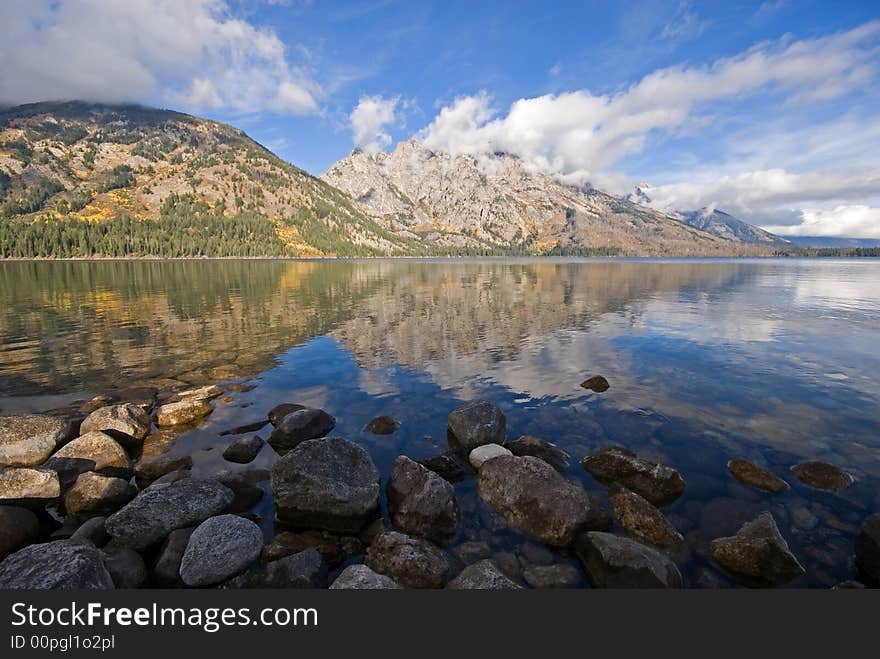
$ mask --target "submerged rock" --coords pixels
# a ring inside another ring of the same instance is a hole
[[[513,455],[511,451],[501,445],[495,444],[487,444],[471,450],[468,457],[469,462],[475,469],[479,469],[482,464],[491,459],[502,456],[509,456]]]
[[[69,442],[56,452],[47,462],[46,466],[75,479],[77,474],[92,471],[108,476],[129,479],[132,474],[132,463],[125,449],[114,439],[109,435],[100,431],[91,431]]]
[[[180,569],[181,580],[188,586],[205,586],[220,583],[238,574],[259,557],[263,544],[263,537],[259,527],[254,523],[236,515],[227,515],[208,518],[193,531],[182,559]]]
[[[105,566],[103,553],[92,545],[65,541],[56,541],[28,546],[6,557],[0,564],[0,589],[50,590],[95,589],[112,589],[114,585],[110,574]]]
[[[863,524],[861,531],[856,541],[856,563],[865,580],[875,585],[880,585],[880,513],[875,513],[867,518]]]
[[[537,437],[525,435],[513,441],[506,444],[505,447],[514,455],[519,457],[532,456],[543,460],[560,472],[564,472],[568,467],[570,463],[570,455],[552,443]]]
[[[785,481],[763,468],[750,461],[739,459],[735,459],[728,462],[727,466],[730,472],[739,482],[757,489],[773,493],[781,493],[789,490],[789,485]]]
[[[0,467],[23,467],[40,465],[49,457],[68,432],[68,426],[63,419],[46,415],[20,415],[16,416],[0,416]]]
[[[401,586],[389,577],[375,572],[367,566],[362,564],[348,565],[339,575],[330,586],[330,589],[366,589],[371,590],[394,589],[401,589]]]
[[[780,533],[771,512],[764,512],[756,519],[743,525],[735,536],[716,539],[711,542],[710,551],[713,559],[730,574],[746,585],[759,586],[772,586],[785,584],[806,572],[790,550],[787,543]]]
[[[491,443],[503,444],[506,436],[506,417],[499,407],[487,400],[477,400],[465,404],[450,412],[447,418],[447,433],[450,446],[454,448],[459,448],[468,452],[480,446]]]
[[[388,576],[405,587],[414,588],[442,588],[448,578],[452,565],[448,554],[428,541],[397,532],[391,531],[379,535],[367,550],[364,563],[374,571]]]
[[[307,408],[303,405],[288,403],[283,403],[271,409],[268,414],[268,420],[276,428],[287,415]]]
[[[99,408],[90,414],[82,423],[80,433],[84,434],[94,431],[116,431],[133,438],[138,444],[142,444],[149,432],[151,427],[150,415],[138,406],[128,403]],[[125,448],[130,449],[127,445]]]
[[[190,527],[173,530],[168,536],[161,549],[153,571],[154,580],[158,586],[167,588],[181,585],[180,572],[180,566],[190,538],[196,527]]]
[[[270,563],[286,556],[302,552],[308,549],[314,548],[319,552],[328,567],[335,567],[352,556],[363,552],[363,545],[359,539],[352,536],[340,536],[326,531],[312,530],[298,532],[286,531],[276,534],[270,543],[264,547],[261,557],[262,563]]]
[[[580,571],[572,565],[564,564],[554,564],[550,565],[529,565],[523,571],[523,578],[530,587],[537,589],[577,588],[581,585],[582,579]]]
[[[224,393],[223,389],[216,385],[208,385],[201,387],[187,390],[176,393],[162,402],[165,404],[176,403],[176,402],[197,400],[204,401],[211,400],[220,396]]]
[[[672,547],[683,541],[683,537],[657,508],[645,499],[637,494],[623,488],[616,488],[609,494],[609,499],[615,514],[623,527],[629,534],[641,541],[663,548]]]
[[[447,584],[446,589],[504,590],[509,589],[521,589],[521,586],[510,579],[489,559],[484,559],[466,567],[453,579]]]
[[[446,480],[452,483],[463,481],[475,475],[475,471],[468,461],[467,456],[456,450],[450,450],[438,456],[420,461],[421,464]]]
[[[192,423],[209,415],[213,410],[213,408],[208,400],[196,398],[167,403],[160,406],[157,411],[157,425],[161,427],[176,426]]]
[[[596,375],[589,378],[581,383],[582,388],[593,391],[597,393],[602,393],[608,390],[610,386],[606,378],[600,375]]]
[[[79,475],[74,484],[64,495],[64,506],[67,513],[110,513],[117,510],[129,502],[137,493],[137,489],[130,483],[123,479],[110,476],[105,476],[92,472],[87,472]]]
[[[790,469],[800,481],[812,487],[819,489],[839,491],[843,490],[853,483],[853,478],[850,474],[838,467],[829,463],[818,461],[807,461],[794,466]]]
[[[212,477],[219,482],[230,489],[234,493],[234,498],[231,504],[227,507],[226,512],[231,513],[243,513],[249,510],[261,500],[264,494],[263,490],[251,482],[242,474],[238,472],[228,471],[221,471]]]
[[[589,532],[579,535],[575,546],[576,552],[584,567],[593,586],[599,588],[680,588],[683,582],[681,574],[672,560],[655,549],[630,539],[603,532]]]
[[[327,567],[319,552],[314,549],[308,549],[301,552],[283,557],[269,563],[264,567],[250,570],[238,576],[224,584],[224,588],[269,588],[286,589],[309,588],[327,588]]]
[[[386,488],[389,513],[395,526],[405,533],[425,538],[442,546],[451,541],[457,533],[461,520],[461,512],[451,484],[433,472],[405,456],[399,456],[396,460]]]
[[[324,437],[335,427],[335,419],[322,409],[305,408],[286,415],[278,424],[268,440],[270,445],[278,452],[290,451],[306,441]]]
[[[0,471],[0,503],[11,504],[17,504],[27,507],[41,506],[58,498],[62,492],[58,475],[54,470],[23,467],[16,467]]]
[[[39,535],[40,527],[39,520],[33,512],[25,508],[16,506],[0,506],[0,559],[31,543],[35,542]]]
[[[615,484],[622,486],[638,494],[656,506],[668,505],[680,497],[685,488],[685,481],[677,471],[669,467],[638,458],[635,454],[621,447],[608,446],[581,460],[581,466],[600,482],[608,486]]]
[[[392,434],[400,427],[400,422],[390,416],[382,415],[373,419],[366,425],[365,429],[377,435],[387,435]]]
[[[246,464],[252,462],[264,445],[264,440],[256,434],[252,436],[240,438],[228,446],[222,454],[224,459],[230,462],[241,464]]]

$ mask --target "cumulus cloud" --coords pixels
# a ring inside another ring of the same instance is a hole
[[[380,151],[391,144],[391,136],[386,132],[385,127],[394,123],[400,101],[399,97],[385,98],[378,96],[363,96],[349,116],[353,141],[356,147],[371,151]]]
[[[768,226],[767,229],[780,235],[802,235],[832,237],[847,237],[880,238],[880,208],[871,207],[863,205],[842,205],[829,210],[803,210],[801,216],[801,221],[795,225]]]
[[[225,0],[35,0],[0,3],[0,21],[4,26],[4,36],[0,43],[0,104],[15,104],[45,100],[80,99],[107,102],[135,102],[178,105],[196,110],[221,109],[244,112],[265,110],[287,114],[307,114],[317,112],[321,88],[306,71],[290,63],[285,46],[274,32],[233,16]]]

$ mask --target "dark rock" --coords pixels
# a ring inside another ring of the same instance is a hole
[[[453,553],[463,564],[468,565],[484,559],[489,558],[492,554],[492,550],[486,542],[470,541],[458,545],[450,549]]]
[[[84,434],[94,431],[117,431],[132,438],[137,446],[143,443],[151,428],[151,419],[148,413],[136,405],[128,403],[119,405],[114,405],[100,408],[91,413],[82,423],[80,432]],[[132,450],[132,447],[120,442],[127,450]],[[111,435],[118,441],[119,436]]]
[[[268,414],[268,420],[273,426],[278,427],[283,419],[289,414],[297,411],[306,409],[306,407],[298,404],[284,403],[272,408]]]
[[[314,549],[308,549],[301,552],[284,557],[269,563],[264,567],[248,571],[224,584],[224,588],[272,588],[276,589],[311,588],[327,588],[327,567],[319,552]]]
[[[580,571],[572,565],[566,564],[555,564],[551,565],[533,565],[525,567],[523,571],[523,578],[530,587],[537,589],[547,589],[576,588],[582,585],[582,577]]]
[[[178,426],[193,423],[207,416],[212,413],[213,408],[208,400],[195,398],[161,405],[156,411],[157,425],[161,427]]]
[[[114,512],[132,500],[137,493],[137,489],[129,482],[120,478],[105,476],[91,472],[80,474],[72,487],[64,494],[64,506],[67,513],[87,513],[94,514]]]
[[[802,483],[818,489],[840,491],[845,489],[853,483],[853,478],[850,474],[836,466],[828,463],[817,461],[807,461],[794,466],[790,469]]]
[[[507,577],[517,583],[523,583],[522,572],[522,567],[521,562],[513,552],[505,551],[501,551],[492,555],[491,560]]]
[[[40,507],[59,498],[61,491],[58,475],[55,471],[48,469],[38,469],[26,467],[8,468],[0,471],[0,504],[15,504],[29,508]]]
[[[180,576],[183,583],[189,586],[206,586],[223,582],[243,571],[247,566],[258,558],[263,546],[263,538],[262,533],[256,524],[239,516],[227,514],[207,519],[194,530],[190,538],[180,566]]]
[[[172,483],[180,480],[193,477],[190,469],[186,468],[170,472],[158,478],[151,483],[149,485],[146,489],[159,489]]]
[[[522,587],[510,579],[489,559],[484,559],[466,567],[453,579],[447,584],[446,589],[466,589],[489,590],[520,589]]]
[[[362,564],[348,565],[339,575],[330,586],[330,589],[366,589],[370,590],[393,589],[401,589],[401,586],[392,579],[384,575],[375,572],[367,566]]]
[[[662,548],[670,548],[683,541],[683,537],[672,525],[661,512],[645,499],[637,494],[623,488],[615,487],[609,496],[609,500],[615,513],[623,528],[636,539]]]
[[[159,553],[153,572],[154,580],[158,586],[167,588],[181,585],[180,572],[180,566],[190,538],[196,527],[176,529],[169,534]]]
[[[735,459],[728,462],[727,466],[731,474],[739,481],[744,484],[755,488],[761,490],[773,493],[781,493],[789,489],[789,485],[784,481],[765,469],[749,461],[740,459]]]
[[[136,482],[139,488],[144,489],[152,482],[167,474],[178,471],[191,469],[193,463],[191,455],[170,455],[166,453],[155,457],[144,459],[138,462],[134,469]]]
[[[549,464],[555,469],[560,472],[564,472],[568,467],[570,463],[570,455],[556,446],[556,445],[536,437],[524,435],[504,446],[514,455],[519,457],[532,456],[543,460]]]
[[[599,588],[680,588],[682,584],[682,577],[677,567],[667,556],[652,548],[630,539],[603,532],[590,532],[579,535],[575,547],[578,557],[581,561],[593,586]]]
[[[35,542],[39,536],[40,526],[39,521],[35,514],[26,508],[14,506],[0,506],[0,559],[31,543]]]
[[[317,528],[344,533],[356,533],[379,515],[379,473],[368,453],[360,446],[339,438],[308,440],[277,461],[272,468],[271,487],[275,501],[277,519],[298,527]]]
[[[91,431],[71,441],[58,450],[46,463],[46,467],[53,469],[63,475],[65,481],[73,482],[79,474],[91,471],[107,476],[129,479],[133,473],[131,460],[123,447],[109,435],[100,431]]]
[[[250,482],[244,477],[237,472],[227,471],[223,471],[214,475],[213,478],[227,487],[234,493],[234,498],[231,504],[227,507],[226,512],[231,513],[242,513],[248,511],[260,501],[264,494],[263,490]]]
[[[107,544],[110,538],[104,526],[106,518],[102,516],[97,516],[89,519],[82,523],[70,537],[71,542],[83,542],[91,544],[99,548]]]
[[[743,525],[739,532],[734,536],[713,540],[710,546],[712,558],[730,574],[746,585],[755,586],[771,586],[785,584],[806,572],[789,549],[788,545],[780,533],[773,517],[769,512],[764,512],[756,519]]]
[[[498,406],[486,400],[477,400],[465,404],[450,412],[447,418],[447,436],[451,447],[462,449],[468,452],[479,446],[491,443],[503,444],[506,436],[506,417]]]
[[[442,546],[451,541],[457,533],[461,520],[461,512],[451,484],[432,471],[404,456],[399,456],[396,460],[386,488],[389,511],[394,525],[400,530],[408,534],[425,538]]]
[[[147,569],[143,559],[139,553],[129,548],[112,546],[104,549],[104,563],[117,589],[131,589],[138,588],[146,583],[148,576]]]
[[[456,450],[450,450],[438,456],[420,461],[423,466],[436,473],[449,482],[454,483],[466,480],[474,476],[476,472],[468,461],[467,456]]]
[[[685,481],[677,471],[669,467],[638,458],[634,453],[620,447],[608,446],[582,460],[580,465],[600,482],[608,486],[618,484],[638,494],[656,506],[668,505],[680,497],[685,488]]]
[[[861,531],[856,541],[856,563],[865,580],[872,584],[880,585],[880,513],[875,513],[867,518],[863,524]]]
[[[411,588],[441,588],[447,581],[452,565],[448,554],[428,541],[392,531],[379,535],[366,552],[364,563],[376,572],[387,575],[403,586]]]
[[[860,590],[865,589],[865,585],[863,583],[853,580],[847,580],[837,584],[832,587],[832,590]]]
[[[0,415],[0,467],[24,467],[40,465],[48,458],[67,433],[67,427],[63,419],[46,415],[32,415],[4,416]]]
[[[389,416],[382,415],[372,419],[367,425],[365,429],[377,435],[389,435],[394,433],[400,426],[400,422]]]
[[[252,422],[230,429],[228,429],[219,433],[220,436],[234,435],[259,431],[270,422],[266,419],[262,419],[257,421]]]
[[[264,444],[264,440],[256,434],[252,436],[238,439],[227,447],[222,454],[224,459],[230,462],[242,464],[247,464],[254,460]]]
[[[281,420],[270,436],[269,443],[277,452],[281,453],[292,450],[305,441],[325,437],[335,426],[335,419],[324,411],[319,409],[307,408],[290,413]]]
[[[593,391],[597,393],[602,393],[608,390],[610,386],[606,378],[600,375],[596,375],[589,378],[581,383],[582,388]]]
[[[41,544],[30,545],[6,557],[0,564],[0,589],[50,590],[93,589],[112,589],[114,585],[110,574],[106,568],[101,550],[87,544],[57,541]]]
[[[293,532],[287,531],[276,534],[271,543],[265,546],[260,559],[264,564],[272,562],[289,555],[296,554],[312,548],[316,549],[321,555],[325,563],[332,568],[337,566],[352,556],[363,552],[363,545],[359,539],[349,536],[340,536],[325,531],[313,530],[309,530],[301,532]]]
[[[517,552],[523,560],[527,563],[535,565],[549,565],[554,563],[556,559],[554,553],[546,547],[537,543],[531,542],[524,542],[517,548]]]

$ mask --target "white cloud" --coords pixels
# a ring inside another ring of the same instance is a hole
[[[79,99],[108,102],[134,102],[181,105],[193,109],[224,109],[243,112],[266,110],[288,114],[316,113],[321,89],[306,71],[290,64],[286,47],[271,29],[259,27],[233,16],[225,0],[34,0],[0,3],[0,24],[4,24],[4,35],[0,45],[0,103],[15,104],[45,100]]]
[[[356,147],[362,148],[370,151],[379,151],[391,144],[391,136],[385,131],[385,127],[395,122],[398,105],[400,101],[399,97],[385,99],[380,96],[363,96],[349,116],[352,132],[353,141]]]
[[[803,210],[801,222],[797,225],[769,226],[767,229],[780,235],[801,235],[835,237],[842,237],[880,238],[880,209],[862,205],[842,205],[829,210]]]

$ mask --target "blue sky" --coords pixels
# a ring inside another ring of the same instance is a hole
[[[880,236],[880,2],[755,1],[751,2],[446,2],[247,0],[60,0],[0,3],[0,19],[10,37],[0,44],[0,102],[11,103],[57,98],[139,102],[184,110],[235,124],[292,163],[318,175],[357,145],[370,149],[392,148],[396,142],[416,135],[433,148],[465,153],[500,150],[516,154],[536,168],[573,183],[588,183],[624,195],[638,180],[653,183],[652,204],[662,209],[718,207],[783,232]]]

